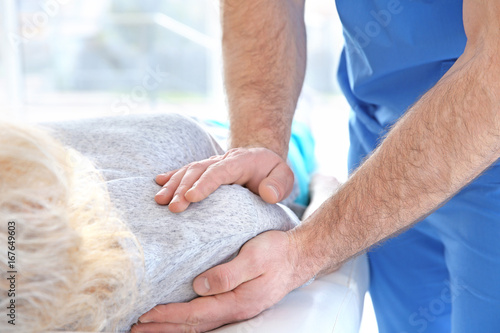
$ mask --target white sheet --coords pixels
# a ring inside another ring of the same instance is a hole
[[[309,285],[293,291],[277,304],[254,318],[240,323],[228,325],[212,331],[219,333],[301,333],[307,332],[324,333],[343,332],[341,333],[358,332],[362,315],[364,296],[369,284],[369,273],[366,255],[362,255],[344,264],[338,271],[317,279]]]

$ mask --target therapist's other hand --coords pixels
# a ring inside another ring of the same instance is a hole
[[[291,232],[271,231],[261,234],[247,242],[242,248],[236,258],[229,262],[215,267],[199,275],[193,282],[193,288],[198,294],[203,296],[186,303],[174,303],[157,306],[139,318],[140,322],[132,327],[132,332],[204,332],[231,322],[241,321],[255,316],[278,302],[289,292],[309,280],[312,276],[298,273],[299,252],[296,240]]]
[[[285,161],[277,154],[267,148],[236,148],[229,150],[226,154],[214,156],[208,159],[191,163],[181,168],[156,176],[156,182],[163,187],[155,196],[155,201],[159,204],[164,205],[168,204],[172,212],[182,212],[193,202],[202,201],[222,185],[229,184],[237,184],[245,186],[268,203],[276,203],[287,197],[292,191],[294,178],[293,173]]]

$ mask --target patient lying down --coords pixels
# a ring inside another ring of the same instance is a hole
[[[191,285],[193,278],[207,269],[232,257],[247,240],[262,232],[272,229],[288,230],[299,222],[294,215],[280,206],[267,204],[255,195],[238,185],[224,186],[204,201],[193,204],[182,214],[173,214],[164,206],[157,205],[153,199],[159,188],[153,178],[158,174],[222,152],[207,133],[192,120],[178,115],[157,115],[153,116],[133,116],[51,124],[42,129],[5,123],[0,124],[0,194],[0,273],[0,308],[5,309],[15,299],[15,327],[4,319],[0,321],[0,331],[13,330],[19,331],[72,330],[96,331],[105,330],[128,330],[138,317],[158,304],[188,301],[196,296]],[[8,221],[15,226],[15,259],[12,267],[7,267]],[[11,285],[6,272],[15,270],[15,297],[6,296]]]

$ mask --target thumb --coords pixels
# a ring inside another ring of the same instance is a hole
[[[249,254],[248,256],[244,251],[244,247],[242,249],[236,258],[227,263],[216,266],[199,275],[193,282],[193,288],[196,293],[201,296],[220,294],[230,291],[242,284],[259,276],[260,272],[258,268],[251,264],[252,261]]]
[[[269,203],[274,204],[281,201],[287,197],[291,192],[293,188],[294,178],[293,172],[290,168],[285,162],[281,162],[272,170],[267,177],[263,179],[259,185],[259,194],[263,200]]]

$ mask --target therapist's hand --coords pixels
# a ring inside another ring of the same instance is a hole
[[[292,232],[268,231],[252,239],[245,244],[236,258],[230,262],[215,267],[198,276],[193,283],[194,291],[203,296],[186,303],[174,303],[157,306],[139,318],[140,322],[132,327],[132,332],[203,332],[223,325],[227,323],[239,321],[254,317],[280,300],[289,292],[312,278],[306,273],[298,273],[299,253],[297,243]]]
[[[164,205],[168,204],[171,212],[183,212],[191,202],[197,202],[206,198],[220,186],[226,184],[237,184],[245,186],[268,203],[276,203],[287,197],[292,191],[294,178],[293,173],[285,161],[277,154],[267,148],[235,148],[222,155],[214,156],[208,159],[191,163],[181,168],[156,176],[156,182],[163,187],[155,196],[155,201],[159,204]]]

